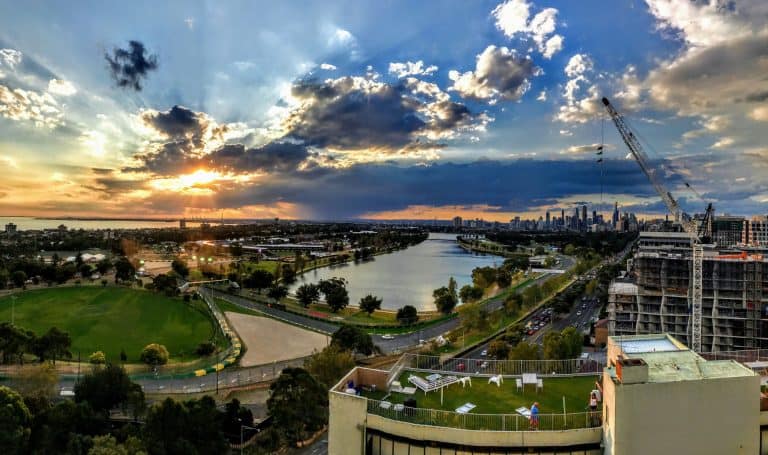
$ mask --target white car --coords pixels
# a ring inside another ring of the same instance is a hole
[[[381,338],[387,340],[391,340],[395,338],[394,335],[390,334],[385,334],[381,336]]]
[[[487,356],[488,353],[487,350],[483,350],[480,355],[484,357]]]

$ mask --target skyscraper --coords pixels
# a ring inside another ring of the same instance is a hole
[[[614,229],[616,227],[619,220],[619,213],[618,206],[618,202],[615,202],[615,208],[613,214],[612,221]]]
[[[549,229],[550,227],[550,213],[548,210],[546,213],[546,220],[545,225],[546,229]]]
[[[586,230],[587,228],[587,206],[583,204],[582,209],[582,217],[581,222],[582,230]]]

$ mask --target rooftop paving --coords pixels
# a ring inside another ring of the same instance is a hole
[[[386,400],[395,404],[402,403],[409,398],[415,398],[418,408],[424,408],[452,411],[469,402],[477,406],[469,412],[473,414],[514,414],[516,408],[523,407],[530,408],[534,402],[538,402],[540,414],[563,413],[563,397],[565,397],[566,413],[584,412],[588,405],[590,393],[595,387],[598,376],[556,377],[539,376],[543,381],[543,389],[537,392],[535,386],[527,384],[522,392],[518,391],[514,378],[506,378],[499,388],[496,384],[489,384],[487,377],[467,375],[471,377],[472,385],[464,387],[458,383],[451,384],[443,389],[443,404],[440,403],[440,390],[425,393],[417,388],[415,395],[394,392],[390,394],[385,391],[368,392],[363,394],[366,398],[381,400],[386,396]],[[406,371],[398,378],[403,387],[409,386],[408,377],[414,375],[424,378],[427,374],[422,372]]]

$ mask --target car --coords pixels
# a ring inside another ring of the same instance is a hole
[[[488,353],[487,350],[483,350],[480,354],[481,356],[486,357]]]
[[[529,329],[526,333],[528,334],[526,335],[530,335],[529,336],[534,334],[535,332],[535,330],[533,329]]]
[[[380,338],[387,340],[391,340],[395,338],[394,335],[390,334],[385,334],[380,336],[382,337]]]
[[[581,311],[577,311],[577,316],[579,316],[583,313]]]

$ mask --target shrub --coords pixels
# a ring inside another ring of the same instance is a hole
[[[204,343],[200,343],[196,349],[196,354],[199,356],[206,356],[210,355],[214,353],[216,348],[214,344],[210,342],[202,342]]]
[[[146,346],[142,351],[140,357],[141,361],[150,365],[156,366],[166,364],[169,358],[169,353],[165,346],[153,343]]]
[[[106,362],[105,354],[101,351],[96,351],[89,356],[89,362],[92,364],[105,364]]]

